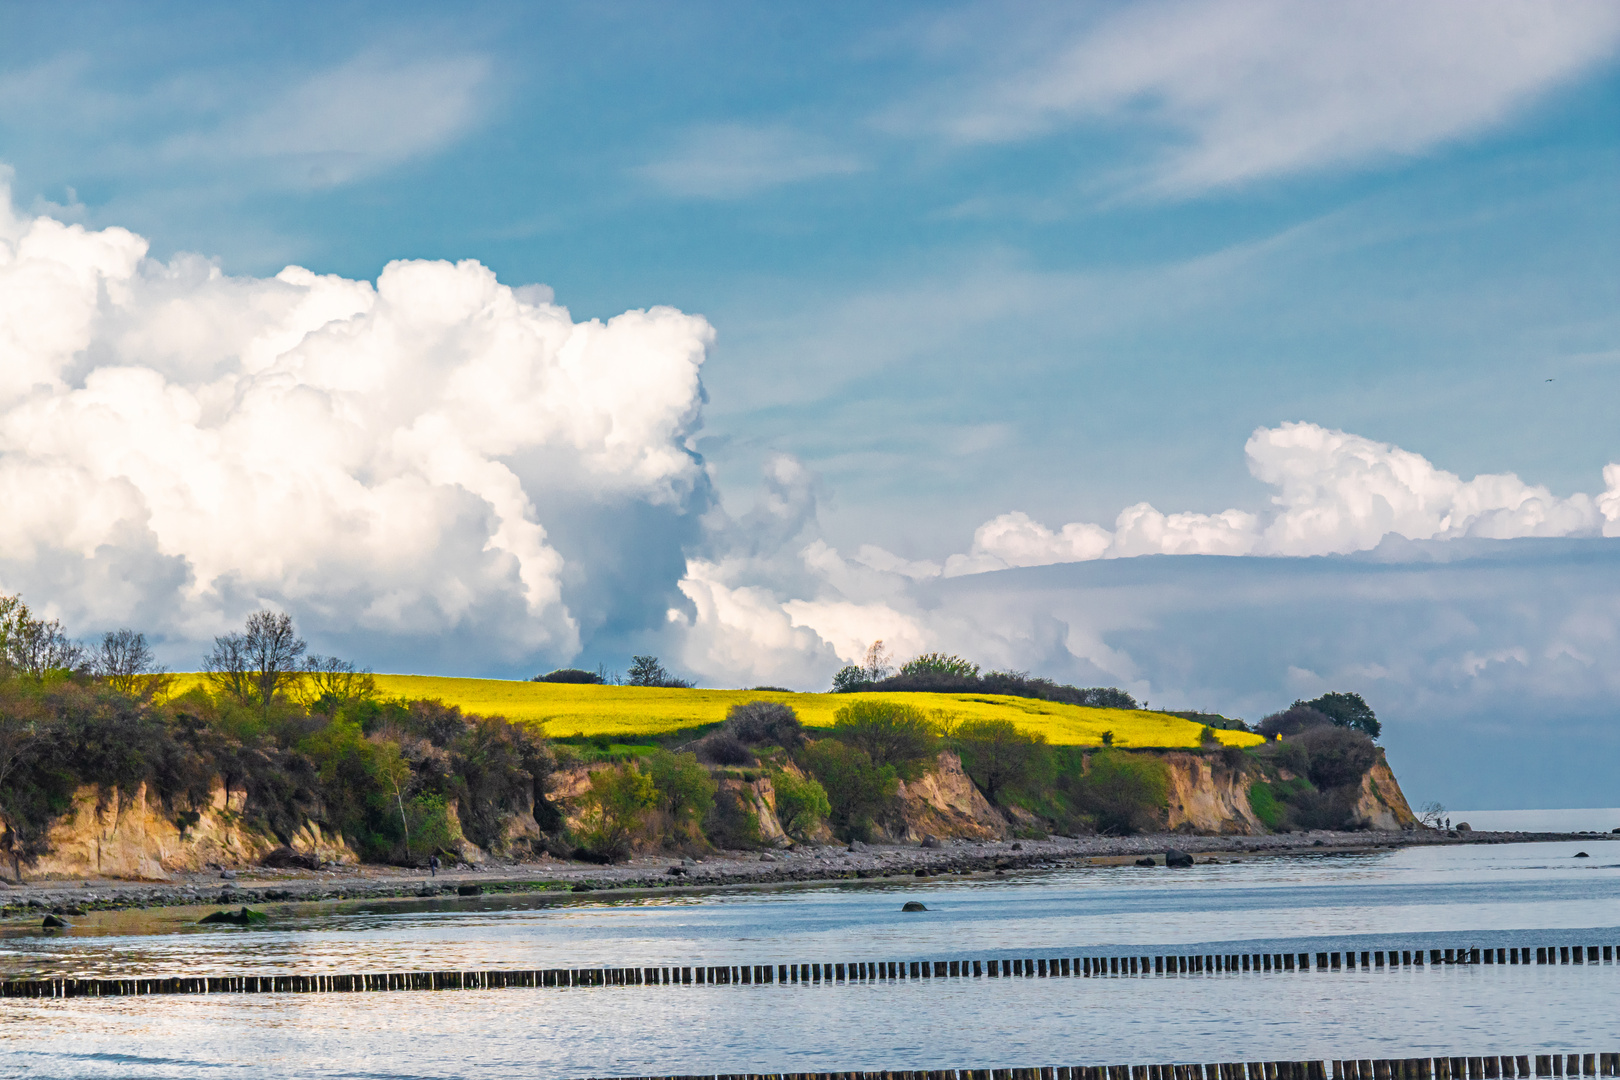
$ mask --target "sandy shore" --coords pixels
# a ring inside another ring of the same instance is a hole
[[[260,869],[182,874],[162,883],[103,880],[40,880],[0,887],[0,918],[22,921],[49,912],[69,916],[90,911],[202,905],[231,906],[402,897],[484,894],[680,891],[959,874],[989,877],[1016,871],[1121,863],[1153,855],[1162,868],[1164,851],[1173,847],[1205,861],[1289,854],[1379,850],[1405,846],[1550,841],[1576,841],[1595,844],[1620,837],[1589,834],[1471,833],[1456,837],[1426,831],[1395,833],[1300,833],[1264,836],[1185,836],[1089,837],[997,842],[946,841],[938,847],[872,845],[802,846],[789,851],[716,853],[697,857],[645,856],[612,867],[547,859],[536,863],[497,863],[440,870],[439,874],[376,865],[336,867],[316,871]]]

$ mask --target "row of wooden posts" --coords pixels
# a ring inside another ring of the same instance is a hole
[[[90,997],[222,993],[305,993],[640,985],[692,985],[813,984],[858,981],[998,977],[1086,977],[1308,971],[1323,971],[1415,967],[1451,964],[1594,964],[1615,962],[1616,946],[1520,947],[1382,951],[1255,954],[1174,955],[889,962],[811,963],[768,965],[456,971],[361,974],[249,975],[99,979],[48,978],[0,980],[0,997]]]
[[[1506,1056],[1283,1061],[1192,1064],[1122,1065],[994,1069],[698,1075],[624,1078],[619,1080],[1330,1080],[1511,1080],[1534,1077],[1620,1076],[1620,1053]]]

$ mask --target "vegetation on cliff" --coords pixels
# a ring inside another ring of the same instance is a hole
[[[1326,695],[1266,718],[1257,735],[1225,717],[1095,708],[1056,699],[1074,689],[1003,673],[984,675],[962,658],[929,654],[877,683],[910,678],[916,687],[833,695],[705,691],[675,688],[654,658],[638,657],[637,675],[658,686],[605,686],[572,671],[549,682],[511,684],[567,701],[569,724],[584,709],[645,714],[646,696],[627,704],[621,695],[668,695],[702,699],[705,711],[724,707],[723,720],[646,725],[640,732],[546,737],[535,723],[428,698],[389,693],[390,682],[334,657],[310,656],[286,615],[256,612],[240,631],[218,637],[199,676],[170,676],[155,665],[142,635],[126,629],[87,649],[13,598],[0,600],[0,847],[16,869],[45,852],[51,827],[86,786],[107,794],[142,788],[184,831],[224,786],[242,823],[289,846],[307,821],[339,834],[365,859],[409,864],[479,849],[513,857],[550,852],[614,861],[636,850],[690,851],[832,836],[851,841],[904,832],[902,792],[955,754],[978,793],[1019,833],[1134,832],[1166,827],[1170,770],[1143,746],[1187,748],[1245,781],[1254,815],[1272,829],[1354,826],[1361,780],[1378,759],[1372,712],[1356,694]],[[944,679],[1042,691],[1014,697],[923,690]],[[1049,738],[1054,715],[1071,725]],[[575,788],[556,790],[564,769]]]

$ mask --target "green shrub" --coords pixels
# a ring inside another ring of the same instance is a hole
[[[1328,717],[1335,725],[1360,731],[1371,738],[1377,738],[1381,732],[1381,724],[1372,709],[1358,693],[1330,692],[1308,702],[1296,701],[1293,705],[1308,707]]]
[[[863,748],[833,739],[823,739],[808,744],[801,753],[802,762],[821,784],[829,801],[829,822],[835,834],[842,840],[867,840],[877,818],[888,809],[897,789],[898,777],[893,766],[876,764]]]
[[[914,676],[928,674],[938,674],[956,676],[969,679],[976,679],[979,674],[979,665],[955,655],[949,655],[935,652],[921,655],[901,665],[899,674],[903,676]]]
[[[657,792],[652,777],[642,772],[637,764],[631,763],[592,771],[589,788],[582,800],[581,834],[586,852],[603,861],[620,861],[629,855],[632,840],[644,824],[646,813],[657,803]]]
[[[912,705],[879,700],[861,700],[839,709],[835,715],[833,734],[841,741],[864,752],[873,764],[880,768],[891,768],[902,778],[910,780],[921,776],[937,751],[938,735],[934,724],[925,713]]]
[[[410,824],[411,849],[418,859],[441,852],[454,852],[454,845],[461,837],[450,818],[446,801],[442,795],[427,793],[415,796],[407,805],[407,813]]]
[[[534,676],[531,681],[538,682],[554,683],[599,685],[605,682],[604,676],[599,672],[595,672],[574,668],[560,668],[545,674]]]
[[[831,807],[828,794],[822,784],[812,777],[800,778],[788,772],[779,770],[772,773],[771,778],[775,795],[775,805],[778,821],[789,835],[801,839],[831,815]]]
[[[717,847],[735,850],[757,848],[763,843],[758,816],[751,799],[742,791],[730,786],[721,786],[717,791],[712,807],[704,821],[704,829],[710,841]]]
[[[998,801],[1003,794],[1039,784],[1049,771],[1050,757],[1044,735],[1021,729],[1008,720],[968,720],[954,730],[954,741],[960,753],[964,770],[993,803]]]
[[[645,763],[656,790],[659,804],[669,817],[672,829],[676,832],[695,838],[703,820],[713,807],[717,785],[706,767],[690,752],[677,754],[660,749],[646,756]]]
[[[831,688],[833,693],[848,693],[857,692],[867,689],[870,685],[870,679],[864,668],[854,665],[847,665],[835,674]]]
[[[1312,729],[1294,737],[1291,742],[1303,748],[1308,757],[1307,774],[1316,786],[1324,789],[1350,786],[1358,783],[1377,761],[1377,750],[1370,737],[1358,730],[1338,726]]]
[[[1099,831],[1117,835],[1147,831],[1160,824],[1167,804],[1168,771],[1164,763],[1155,758],[1107,750],[1089,755],[1089,766],[1083,776],[1072,778],[1070,785],[1073,799],[1079,808],[1093,818]]]
[[[1275,831],[1281,828],[1286,820],[1286,812],[1279,803],[1272,785],[1260,783],[1252,784],[1249,790],[1249,800],[1251,809],[1257,818],[1269,829]]]
[[[729,709],[723,730],[745,745],[773,745],[792,750],[802,744],[804,737],[803,728],[795,711],[786,704],[765,700],[760,700],[734,705]]]

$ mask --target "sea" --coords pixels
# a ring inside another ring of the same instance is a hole
[[[1079,978],[982,978],[739,986],[664,986],[0,1000],[0,1077],[583,1078],[717,1074],[1620,1051],[1620,964],[1583,965],[1402,967],[1364,970]],[[1193,953],[1259,953],[1620,944],[1620,845],[1607,834],[1569,842],[1435,847],[1246,858],[1176,870],[1122,866],[1030,870],[998,878],[744,889],[642,899],[524,896],[271,907],[272,923],[248,928],[197,925],[195,910],[87,914],[71,932],[0,928],[0,977],[318,973],[603,966],[692,966]]]

